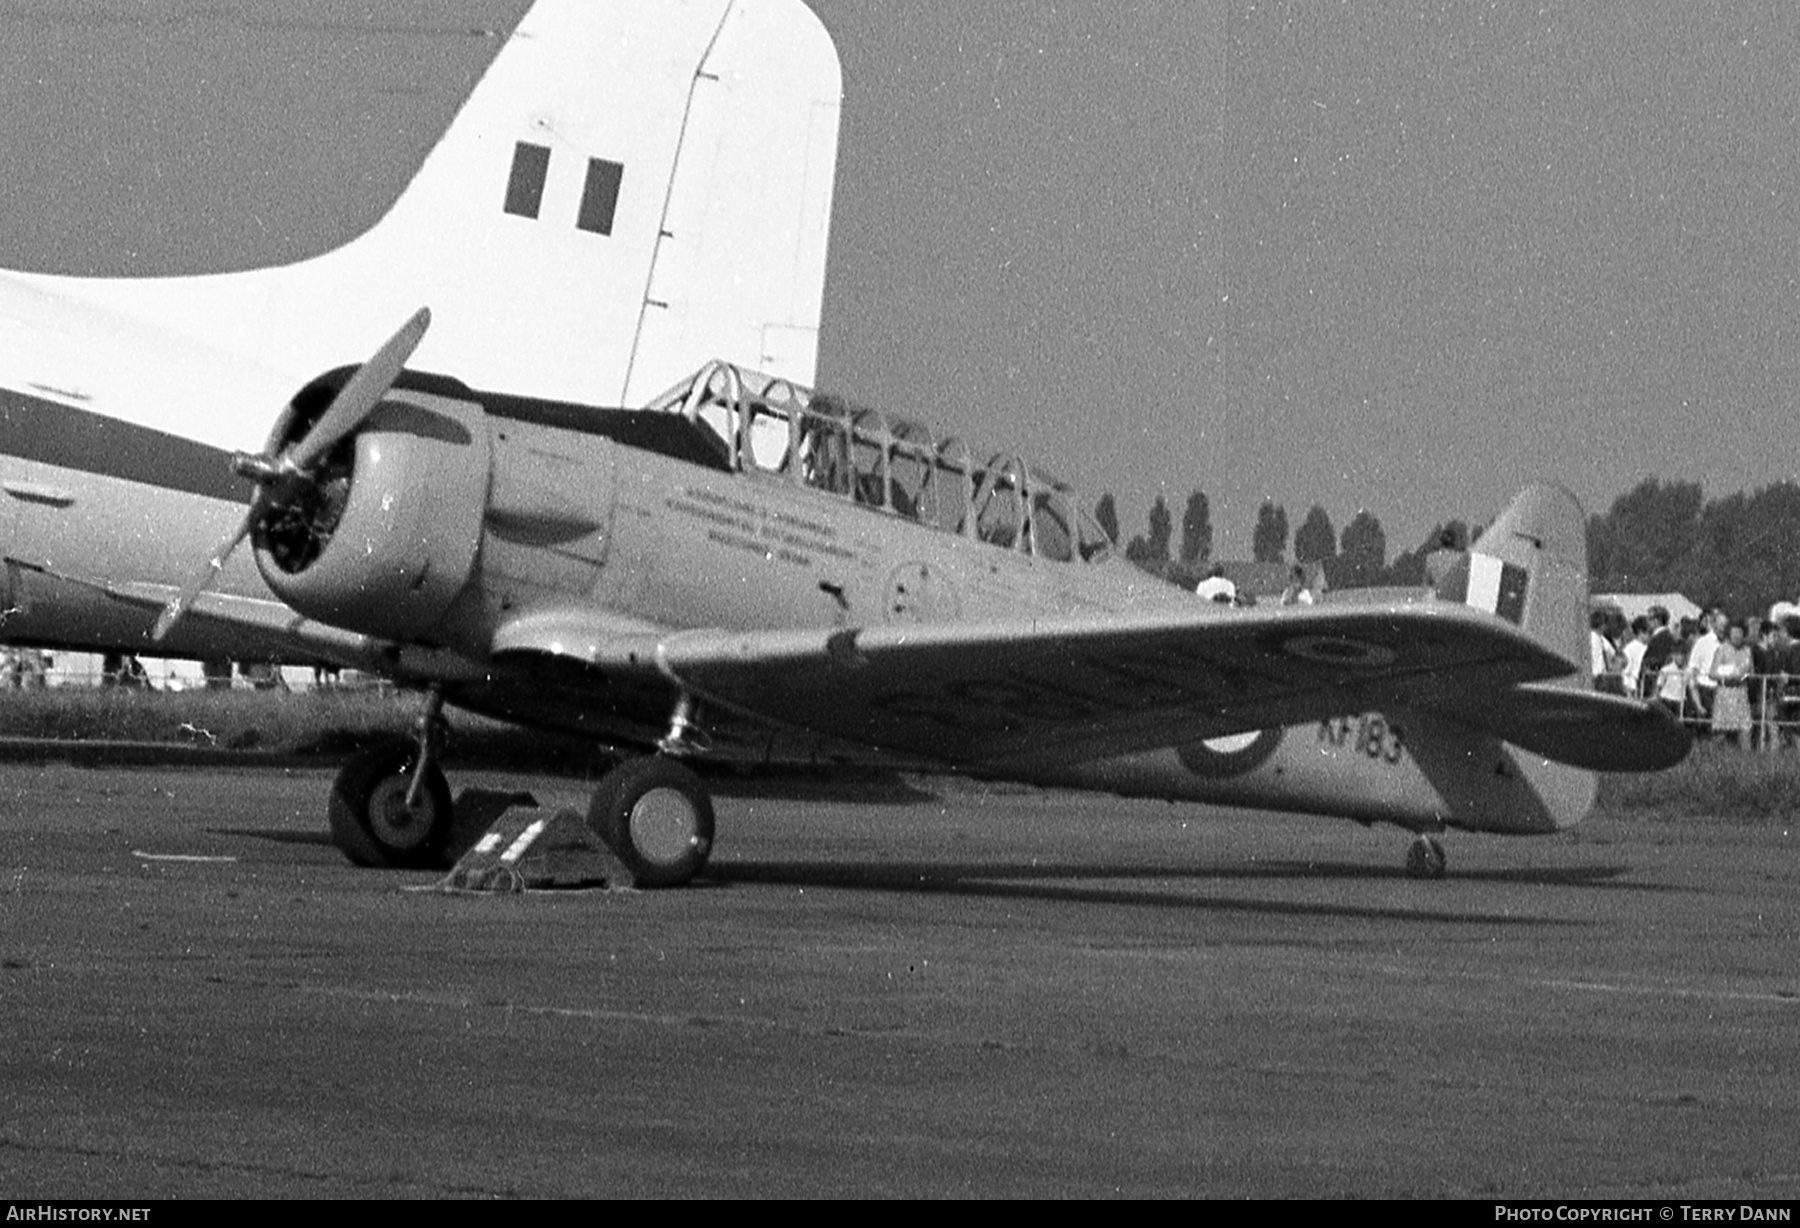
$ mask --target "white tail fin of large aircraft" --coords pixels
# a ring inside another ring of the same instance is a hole
[[[591,404],[641,404],[710,357],[725,357],[808,384],[813,382],[835,164],[841,80],[835,48],[814,14],[796,0],[540,0],[518,25],[402,195],[374,227],[339,250],[283,267],[196,277],[117,279],[8,275],[60,299],[85,303],[203,341],[300,384],[330,366],[355,361],[423,303],[436,321],[413,363],[450,372],[476,386]]]

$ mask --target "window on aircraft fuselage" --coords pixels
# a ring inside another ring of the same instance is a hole
[[[1003,548],[1030,550],[1023,497],[1017,477],[1009,463],[1003,468],[989,470],[985,475],[976,498],[976,534],[983,542]]]
[[[1036,556],[1060,562],[1072,561],[1073,556],[1072,539],[1068,506],[1060,492],[1050,490],[1034,492],[1032,499],[1032,542]]]
[[[876,411],[864,410],[856,415],[852,428],[852,458],[855,469],[854,497],[856,502],[873,507],[885,507],[887,503],[887,480],[886,447],[889,433],[882,415]]]
[[[840,406],[831,398],[820,396],[814,399],[803,415],[799,456],[803,483],[813,488],[841,495],[850,495],[854,478],[847,421]]]
[[[777,411],[761,399],[752,402],[748,408],[745,433],[747,461],[765,472],[780,472],[787,463],[790,440],[790,424],[786,414]]]
[[[928,497],[921,510],[922,520],[948,533],[963,534],[968,523],[972,489],[971,468],[966,447],[959,440],[949,439],[937,445],[927,488]]]
[[[728,404],[710,395],[705,395],[698,403],[693,420],[707,429],[716,437],[729,456],[736,457],[736,450],[733,445],[736,424],[734,412]]]
[[[890,506],[900,514],[914,520],[921,519],[928,497],[928,484],[932,476],[931,451],[929,433],[908,424],[896,427],[896,437],[889,456]]]
[[[1085,511],[1077,509],[1076,520],[1078,539],[1077,544],[1079,556],[1084,562],[1098,561],[1108,556],[1112,548],[1112,544],[1099,524]]]

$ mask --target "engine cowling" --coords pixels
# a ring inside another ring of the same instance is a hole
[[[251,531],[259,569],[272,591],[304,616],[381,639],[412,640],[428,636],[474,573],[490,479],[491,451],[484,411],[477,403],[410,389],[396,389],[372,412],[367,422],[326,461],[316,477],[296,498],[273,504],[257,520]]]

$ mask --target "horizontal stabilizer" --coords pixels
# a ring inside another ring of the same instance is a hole
[[[1436,714],[1487,733],[1556,762],[1592,771],[1639,772],[1664,770],[1681,762],[1691,748],[1691,738],[1684,726],[1663,708],[1615,695],[1542,684],[1524,684],[1484,698],[1479,705],[1453,711],[1439,707]]]

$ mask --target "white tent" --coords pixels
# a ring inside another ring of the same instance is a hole
[[[1702,612],[1701,608],[1680,593],[1640,594],[1594,594],[1591,599],[1593,606],[1598,607],[1610,606],[1619,609],[1628,621],[1646,613],[1653,606],[1660,606],[1669,611],[1672,625],[1678,624],[1684,618],[1698,618]]]

